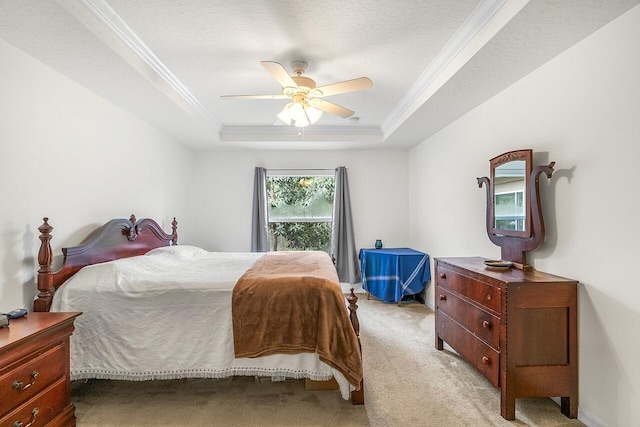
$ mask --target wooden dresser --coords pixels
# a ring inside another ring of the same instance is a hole
[[[435,328],[435,347],[442,351],[444,341],[501,391],[501,416],[508,420],[515,420],[515,399],[522,397],[561,397],[561,412],[571,418],[577,417],[578,399],[577,305],[577,281],[559,277],[533,270],[525,271],[510,269],[503,271],[488,270],[480,257],[465,258],[435,258],[435,293],[436,305]]]
[[[11,320],[9,326],[0,329],[0,426],[20,427],[33,426],[76,426],[75,408],[70,401],[70,389],[69,338],[73,331],[73,321],[81,313],[41,313],[33,312],[22,318]]]

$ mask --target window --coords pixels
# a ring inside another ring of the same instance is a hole
[[[267,176],[267,192],[269,227],[269,234],[272,251],[283,250],[320,250],[329,252],[334,193],[335,187],[334,176],[281,176]]]
[[[515,191],[495,194],[494,205],[495,228],[500,229],[507,230],[524,231],[525,212],[524,199],[524,191]]]

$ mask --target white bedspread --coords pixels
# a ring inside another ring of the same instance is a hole
[[[256,262],[262,253],[237,253],[209,252],[193,246],[174,246],[156,249],[145,255],[84,267],[55,292],[51,311],[83,311],[75,323],[75,331],[71,339],[71,379],[87,379],[146,380],[188,378],[223,378],[235,375],[252,375],[327,380],[334,376],[340,386],[342,397],[348,400],[351,387],[341,374],[319,360],[317,354],[277,355],[250,359],[234,357],[231,315],[232,289],[239,277]]]

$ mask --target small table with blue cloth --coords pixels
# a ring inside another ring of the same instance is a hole
[[[431,278],[429,255],[409,248],[383,248],[379,249],[361,249],[359,255],[362,277],[362,287],[370,294],[386,302],[395,302],[401,304],[403,297],[421,293],[425,288],[427,283]]]

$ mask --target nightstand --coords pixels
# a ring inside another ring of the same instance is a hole
[[[75,408],[70,399],[70,365],[69,338],[74,329],[73,325],[74,319],[82,313],[67,313],[33,312],[24,317],[11,320],[10,325],[0,329],[0,403],[0,426],[76,426]]]

